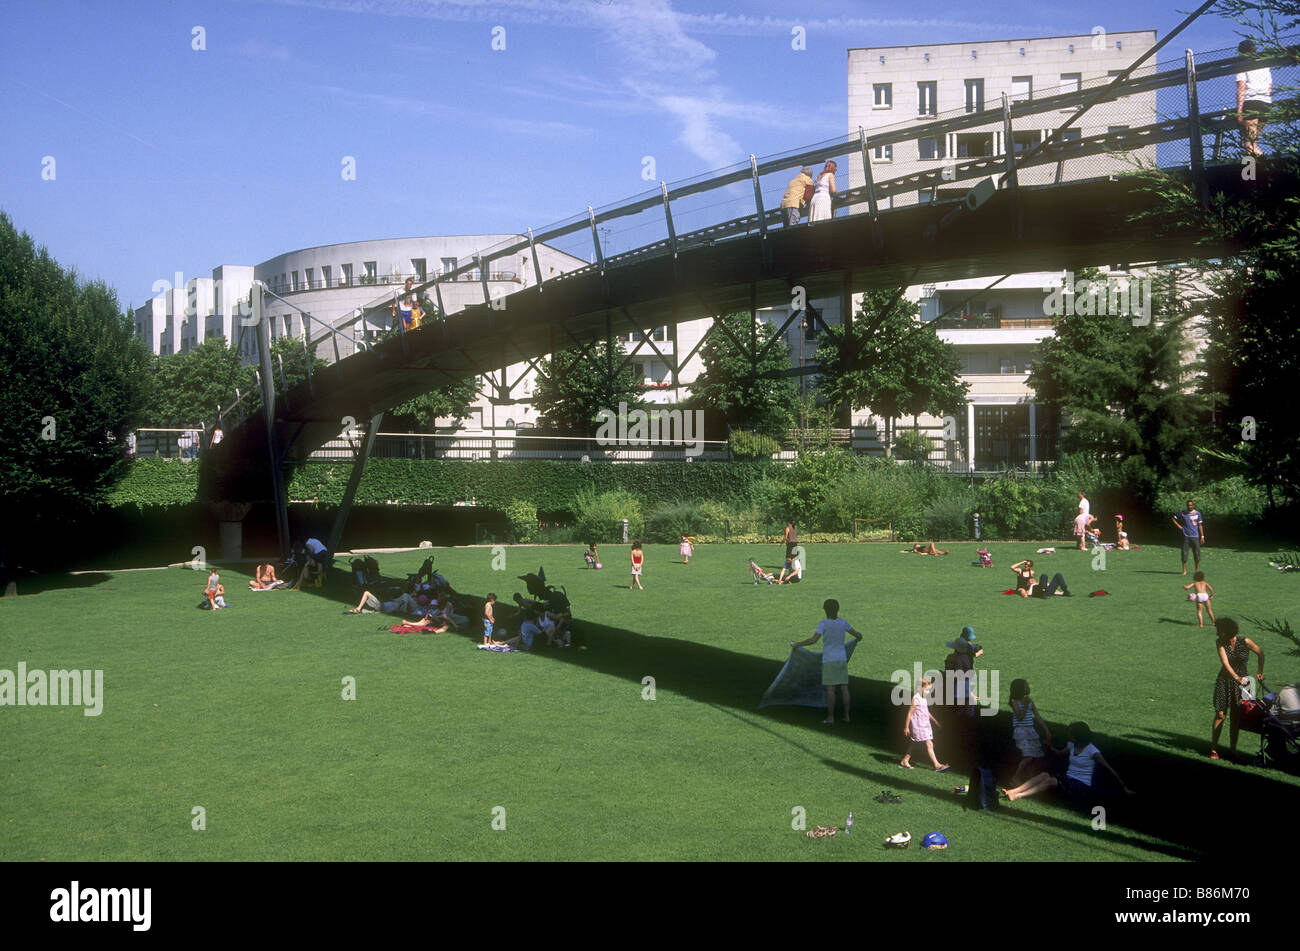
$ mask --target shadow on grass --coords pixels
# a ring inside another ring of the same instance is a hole
[[[855,677],[851,679],[854,718],[850,725],[821,726],[822,710],[775,706],[759,712],[756,704],[781,667],[778,662],[693,641],[653,636],[577,619],[574,624],[574,650],[537,649],[538,656],[628,681],[639,690],[643,676],[654,676],[657,688],[716,708],[792,746],[826,766],[863,780],[901,788],[956,808],[965,804],[947,791],[912,780],[884,750],[901,749],[904,708],[892,704],[893,681]],[[1223,764],[1192,758],[1208,751],[1208,742],[1169,732],[1165,750],[1115,733],[1096,737],[1103,754],[1137,796],[1105,797],[1107,831],[1094,834],[1087,812],[1069,819],[1006,805],[988,815],[1007,821],[1035,825],[1054,834],[1073,834],[1073,842],[1096,836],[1089,846],[1107,852],[1106,840],[1173,858],[1200,859],[1239,857],[1241,845],[1224,829],[1225,810],[1233,804],[1247,804],[1252,816],[1270,823],[1270,843],[1277,848],[1300,843],[1292,817],[1298,789],[1270,771],[1224,769]],[[1005,709],[993,716],[971,718],[963,730],[954,728],[938,735],[938,754],[952,764],[953,786],[967,781],[978,741],[983,763],[996,762],[998,780],[1008,780],[1017,756],[1011,744],[1010,713]],[[826,758],[816,750],[820,732],[833,730],[836,737],[863,745],[863,763],[880,762],[882,772]],[[512,606],[497,604],[503,629],[518,630],[519,614]],[[777,724],[810,731],[807,746],[771,728]],[[336,583],[316,592],[344,602],[351,596],[345,585]],[[483,599],[464,595],[466,614],[477,619]],[[474,619],[469,629],[457,635],[474,644],[482,638]],[[1065,723],[1050,723],[1053,737],[1066,738]],[[870,652],[869,638],[858,655],[860,671]],[[1161,840],[1152,843],[1124,832]],[[949,710],[949,721],[964,720]]]
[[[94,571],[75,574],[67,573],[55,573],[39,575],[24,575],[15,579],[19,598],[38,595],[46,591],[91,588],[102,584],[110,578],[110,573]],[[102,590],[115,590],[110,587]]]
[[[1157,618],[1157,623],[1169,623],[1182,626],[1198,627],[1196,623],[1189,620],[1183,620],[1164,617]]]

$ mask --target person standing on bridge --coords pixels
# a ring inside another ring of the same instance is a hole
[[[836,192],[834,172],[838,169],[836,163],[832,160],[828,160],[817,179],[810,207],[809,223],[832,219],[832,198]]]
[[[1237,73],[1235,77],[1237,93],[1236,119],[1243,129],[1243,142],[1246,153],[1255,156],[1261,155],[1258,140],[1268,113],[1272,105],[1272,82],[1270,68],[1262,67]],[[1256,47],[1253,41],[1246,39],[1239,44],[1238,51],[1244,56],[1255,55]]]
[[[805,166],[800,171],[789,183],[781,203],[782,221],[788,228],[800,224],[802,206],[807,205],[813,192],[814,186],[810,168]]]

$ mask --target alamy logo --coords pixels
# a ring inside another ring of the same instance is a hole
[[[81,888],[79,882],[74,880],[69,888],[56,888],[51,893],[50,919],[55,922],[131,922],[135,931],[149,931],[151,924],[151,888]]]
[[[894,684],[891,694],[891,702],[897,706],[908,706],[916,692],[920,690],[923,680],[932,684],[927,693],[927,702],[936,705],[977,705],[981,716],[994,716],[998,711],[1000,671],[983,669],[966,671],[950,670],[941,672],[937,670],[923,671],[921,662],[915,662],[913,671],[898,669],[889,677]]]
[[[601,446],[618,446],[641,447],[653,445],[682,445],[686,456],[699,456],[703,450],[704,414],[702,410],[628,410],[626,402],[620,402],[618,410],[602,409],[597,414],[598,428],[595,441]]]
[[[1046,296],[1043,305],[1043,313],[1047,316],[1131,316],[1134,327],[1150,324],[1152,300],[1152,279],[1131,277],[1123,280],[1108,276],[1105,280],[1081,280],[1076,283],[1073,271],[1066,271],[1061,287],[1047,286],[1042,289]]]
[[[103,670],[28,670],[25,662],[20,662],[16,671],[0,668],[0,706],[84,706],[84,716],[99,716],[103,707]]]

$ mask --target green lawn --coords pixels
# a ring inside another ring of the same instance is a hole
[[[43,593],[0,601],[0,669],[102,668],[106,698],[99,718],[73,708],[0,706],[4,755],[0,781],[0,858],[11,860],[477,859],[984,860],[1158,860],[1201,857],[1229,848],[1230,833],[1279,847],[1295,840],[1296,777],[1206,759],[1216,664],[1212,628],[1196,629],[1173,547],[1108,554],[1105,572],[1091,570],[1093,555],[1069,550],[1035,558],[1040,569],[1064,572],[1076,597],[1026,601],[1000,594],[1014,580],[1006,565],[1034,551],[1031,544],[994,544],[995,570],[972,567],[976,545],[962,542],[946,559],[902,556],[897,545],[808,546],[805,584],[757,588],[747,582],[746,556],[776,565],[779,548],[701,547],[688,567],[668,545],[646,548],[645,592],[627,590],[627,547],[608,547],[603,571],[582,571],[581,546],[508,548],[508,571],[494,571],[490,548],[437,550],[437,567],[464,593],[523,591],[517,576],[545,564],[549,581],[567,586],[585,650],[499,655],[473,649],[478,636],[393,636],[379,616],[342,616],[349,589],[252,594],[239,570],[223,570],[232,609],[214,614],[195,610],[206,576],[186,569],[109,572],[47,581]],[[972,624],[987,649],[980,666],[999,671],[1002,702],[1014,677],[1026,677],[1059,742],[1069,720],[1087,720],[1101,749],[1139,795],[1100,831],[1052,799],[1022,801],[994,813],[968,812],[950,790],[965,776],[898,769],[902,712],[887,703],[892,670],[939,666],[963,624]],[[851,661],[854,723],[826,728],[810,708],[754,708],[788,653],[787,642],[810,634],[831,595],[866,638]],[[1210,548],[1203,566],[1216,590],[1216,613],[1300,620],[1300,579],[1270,570],[1263,554]],[[1271,684],[1300,680],[1300,661],[1283,638],[1242,626],[1267,651]],[[884,851],[883,836],[906,829],[917,837],[938,829],[953,843],[948,852]],[[852,837],[813,841],[791,828],[794,808],[806,810],[808,827],[856,818]],[[379,556],[390,577],[415,569],[425,553]],[[882,788],[901,794],[901,805],[874,803]],[[356,700],[341,699],[344,677],[356,677]],[[190,828],[195,806],[206,809],[206,830]],[[656,678],[657,699],[642,700],[645,676]],[[493,807],[504,807],[506,830],[493,830]],[[1257,736],[1243,733],[1242,751],[1255,752]]]

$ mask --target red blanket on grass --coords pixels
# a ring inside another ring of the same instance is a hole
[[[429,633],[431,629],[425,626],[419,626],[403,623],[397,624],[390,627],[390,632],[399,634],[420,633]]]

